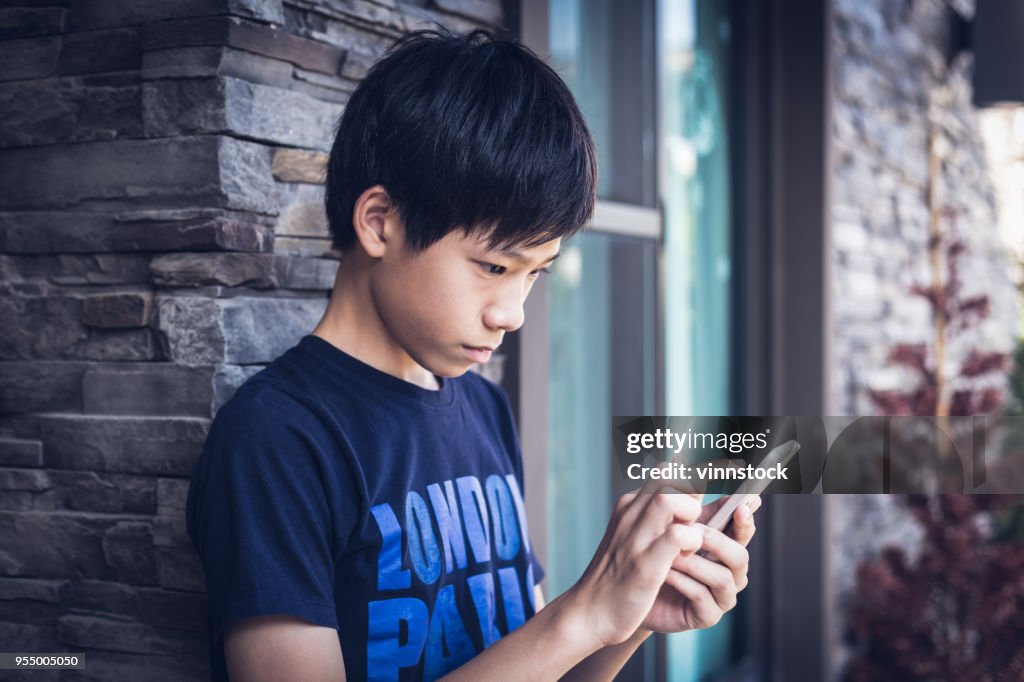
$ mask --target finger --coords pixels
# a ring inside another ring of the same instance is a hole
[[[671,479],[660,479],[648,478],[638,490],[626,494],[620,497],[615,507],[615,513],[619,515],[621,523],[628,528],[636,524],[638,518],[654,498],[664,494],[684,494],[701,501],[703,494],[694,492],[688,482]],[[661,467],[667,466],[668,463],[661,463]]]
[[[733,573],[736,584],[741,584],[744,580],[749,568],[749,553],[743,545],[722,533],[711,528],[707,528],[704,533],[702,549],[706,550],[708,555],[719,562]]]
[[[691,556],[702,543],[702,527],[688,524],[672,523],[665,530],[644,552],[646,559],[652,567],[657,567],[657,580],[663,580],[673,563],[680,555]]]
[[[705,628],[715,625],[721,618],[724,612],[718,605],[708,588],[703,584],[682,572],[671,570],[666,578],[665,583],[674,589],[689,601],[697,622],[693,624],[697,628]]]
[[[736,602],[736,596],[745,580],[745,574],[741,576],[739,581],[729,568],[714,561],[694,555],[689,555],[681,561],[674,562],[673,569],[685,574],[703,584],[710,592],[714,598],[717,605],[724,610],[728,610],[734,607]]]
[[[737,542],[744,547],[748,545],[754,534],[756,529],[752,510],[747,505],[742,505],[734,511],[732,522],[729,528],[729,535]]]
[[[624,527],[625,531],[630,533],[640,549],[645,549],[664,533],[671,524],[693,524],[700,512],[701,507],[700,502],[687,495],[663,494],[655,494],[650,496],[645,507],[638,513],[632,526]],[[635,505],[623,515],[636,513]]]

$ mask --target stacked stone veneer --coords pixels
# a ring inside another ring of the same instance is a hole
[[[1012,350],[1017,330],[1014,265],[999,230],[995,191],[982,137],[979,112],[971,106],[971,57],[964,53],[947,66],[945,52],[948,41],[948,3],[944,0],[835,0],[833,128],[832,266],[833,360],[830,388],[831,409],[837,414],[873,414],[867,390],[905,387],[912,377],[887,365],[887,354],[896,343],[925,343],[934,348],[933,320],[925,301],[909,294],[910,286],[933,281],[928,257],[929,211],[926,194],[929,180],[928,131],[933,125],[939,132],[942,167],[937,189],[940,204],[959,213],[956,219],[943,221],[943,233],[963,241],[968,249],[961,263],[966,295],[988,294],[993,312],[985,326],[952,342],[946,362],[947,373],[954,373],[969,349]]]
[[[201,679],[207,674],[206,609],[201,569],[184,529],[184,508],[189,478],[213,414],[241,383],[312,328],[323,310],[339,259],[330,250],[322,207],[322,168],[337,118],[359,78],[387,45],[404,32],[438,22],[460,30],[504,21],[499,0],[439,0],[406,4],[387,0],[107,0],[35,0],[0,8],[0,639],[4,652],[87,652],[85,670],[25,673],[38,680]]]
[[[965,53],[948,64],[945,54],[949,40],[947,2],[940,0],[836,0],[834,6],[833,87],[832,245],[831,256],[832,363],[829,369],[829,406],[832,414],[859,415],[876,413],[867,390],[910,388],[917,379],[907,371],[888,365],[888,353],[897,342],[935,345],[933,320],[926,302],[909,294],[911,285],[931,283],[928,245],[930,224],[927,198],[930,126],[939,131],[942,166],[937,192],[941,203],[960,214],[954,222],[943,221],[943,232],[968,246],[961,264],[966,295],[989,294],[993,314],[986,324],[953,342],[947,351],[947,372],[954,372],[970,349],[1009,351],[1013,346],[1018,325],[1014,282],[1017,277],[999,230],[996,195],[982,137],[979,113],[971,105],[971,57]],[[831,662],[839,671],[848,653],[843,642],[846,609],[857,598],[854,589],[856,565],[886,545],[902,546],[913,554],[920,541],[920,530],[888,496],[845,496],[829,498],[828,610],[831,620]],[[952,3],[970,14],[972,1]]]

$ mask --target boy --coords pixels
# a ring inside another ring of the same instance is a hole
[[[190,488],[187,529],[202,559],[209,597],[213,679],[259,680],[556,679],[570,672],[582,679],[611,678],[649,633],[710,626],[732,607],[746,582],[747,544],[754,530],[749,509],[737,510],[732,538],[694,523],[709,516],[695,495],[634,493],[620,499],[601,545],[580,582],[546,607],[538,585],[544,575],[530,547],[522,494],[522,462],[511,413],[500,389],[467,369],[487,359],[506,334],[523,324],[523,303],[535,279],[558,255],[561,241],[585,226],[593,210],[596,175],[594,144],[570,93],[554,72],[521,46],[477,31],[466,36],[424,31],[405,38],[369,72],[346,106],[329,159],[325,204],[334,242],[344,255],[327,311],[315,331],[243,386],[216,417]],[[717,561],[695,555],[703,546]]]

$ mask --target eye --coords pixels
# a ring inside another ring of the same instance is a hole
[[[489,274],[496,275],[500,275],[504,274],[508,270],[505,266],[489,263],[484,262],[480,262],[479,265]]]
[[[551,272],[550,269],[545,267],[531,272],[530,275],[533,278],[538,278],[542,273],[546,274]]]

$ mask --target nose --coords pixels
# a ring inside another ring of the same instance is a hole
[[[502,289],[500,296],[488,305],[484,313],[484,324],[491,329],[511,332],[516,330],[522,326],[525,317],[523,304],[525,300],[522,289],[515,286],[507,286]]]

